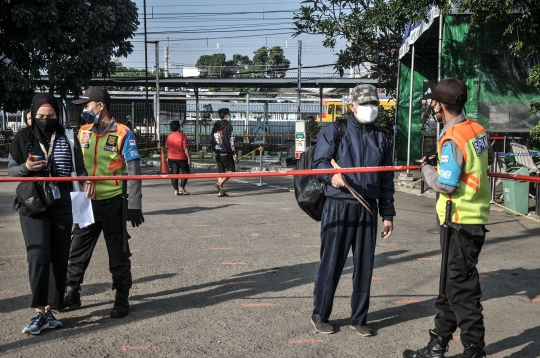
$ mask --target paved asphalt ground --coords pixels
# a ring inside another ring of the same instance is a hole
[[[29,336],[19,333],[32,317],[25,248],[17,213],[11,210],[16,183],[0,183],[0,357],[401,357],[403,349],[424,347],[428,339],[428,329],[432,328],[440,265],[438,236],[426,231],[435,226],[434,198],[398,191],[395,197],[397,213],[394,233],[390,239],[378,242],[368,321],[377,335],[364,339],[349,328],[351,281],[351,262],[347,263],[338,289],[331,320],[337,329],[334,335],[316,334],[310,322],[313,282],[319,256],[319,224],[302,213],[293,198],[291,177],[265,179],[269,186],[257,187],[258,178],[229,181],[225,187],[231,197],[219,198],[211,180],[190,180],[186,188],[192,196],[174,196],[170,181],[146,181],[143,185],[143,208],[145,223],[139,228],[130,228],[134,287],[130,296],[131,312],[125,319],[111,320],[108,315],[113,301],[106,249],[102,239],[98,242],[82,288],[82,309],[56,315],[65,328],[45,331],[40,336]],[[506,214],[493,205],[486,243],[480,258],[479,268],[484,295],[483,300],[486,328],[486,351],[490,357],[540,357],[540,304],[539,223]],[[457,331],[447,357],[458,357],[462,351]],[[7,176],[7,167],[2,163],[0,176]],[[146,167],[145,172],[155,172],[157,167]]]

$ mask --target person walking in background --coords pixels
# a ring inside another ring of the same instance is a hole
[[[51,306],[62,307],[68,261],[71,233],[73,223],[70,192],[73,190],[71,182],[50,182],[54,187],[54,203],[44,211],[30,216],[24,204],[17,200],[14,206],[18,210],[27,253],[28,269],[31,291],[31,306],[37,312],[28,325],[23,328],[23,333],[37,335],[44,329],[62,327],[62,323],[55,318],[51,310]],[[48,93],[40,93],[34,97],[31,109],[32,125],[19,131],[9,149],[8,172],[11,177],[55,176],[70,177],[73,170],[79,176],[87,176],[80,145],[76,138],[73,149],[75,168],[73,168],[72,150],[64,129],[59,122],[59,106],[53,95]],[[52,263],[55,290],[54,299],[49,298],[50,267]],[[89,182],[85,182],[84,189],[88,197],[95,193]]]
[[[446,205],[448,199],[452,201],[451,221],[459,226],[461,230],[451,230],[448,252],[447,279],[443,284],[445,292],[437,297],[435,307],[440,312],[434,317],[435,328],[429,331],[430,338],[426,347],[417,351],[407,350],[402,355],[406,358],[443,358],[455,330],[460,327],[460,340],[464,348],[462,358],[480,358],[485,356],[484,342],[485,329],[480,299],[482,295],[477,268],[478,259],[485,240],[486,227],[490,212],[491,189],[487,172],[491,159],[489,142],[484,128],[478,123],[463,116],[462,111],[467,99],[467,88],[464,82],[456,78],[445,78],[436,85],[432,93],[432,106],[435,119],[444,125],[439,138],[438,153],[439,165],[436,169],[427,161],[436,157],[422,158],[422,176],[427,184],[439,194],[436,209],[440,222],[445,223]],[[442,245],[445,231],[441,229],[440,240]]]
[[[182,174],[189,174],[191,161],[187,137],[181,130],[181,126],[179,121],[175,120],[170,123],[171,134],[167,138],[165,146],[168,151],[168,161],[172,174],[179,174],[181,170]],[[180,183],[180,189],[178,185],[178,179],[173,179],[171,180],[174,190],[174,195],[189,195],[190,193],[185,190],[188,179],[182,179]]]
[[[372,332],[367,322],[377,231],[378,212],[383,221],[382,239],[388,239],[393,231],[393,218],[396,214],[394,206],[394,173],[389,172],[324,175],[318,175],[319,180],[327,184],[324,191],[326,197],[321,220],[321,237],[320,263],[316,274],[314,288],[314,304],[311,319],[316,331],[325,334],[334,334],[334,328],[328,320],[331,314],[335,292],[350,250],[353,255],[353,288],[350,302],[351,310],[350,325],[360,335],[366,337],[371,336]],[[339,123],[335,122],[323,128],[319,133],[313,159],[312,169],[333,169],[332,159],[341,167],[372,167],[392,165],[392,155],[390,142],[384,132],[373,124],[378,114],[379,104],[377,89],[371,85],[360,85],[353,88],[352,101],[349,105],[350,113],[346,121],[346,129],[339,142]],[[361,204],[346,188],[347,184],[364,198],[369,210]]]
[[[123,249],[123,234],[126,223],[123,218],[122,181],[121,177],[127,167],[128,176],[141,175],[140,160],[134,134],[128,127],[115,121],[109,113],[111,100],[109,93],[101,87],[90,87],[81,98],[71,103],[85,105],[81,116],[87,124],[82,126],[78,134],[82,149],[86,168],[94,176],[110,176],[115,179],[93,182],[95,194],[92,198],[92,206],[95,223],[83,228],[75,226],[70,250],[64,303],[65,309],[74,309],[81,306],[80,292],[85,272],[90,262],[94,248],[102,230],[109,257],[109,268],[113,279],[112,289],[116,291],[114,305],[110,313],[110,318],[122,318],[129,314],[128,298],[132,282],[129,244],[125,253]],[[141,225],[144,220],[141,201],[141,180],[129,180],[128,220],[133,227]]]
[[[131,130],[133,130],[132,118],[131,115],[127,115],[126,118],[126,126]]]
[[[220,108],[218,113],[220,120],[216,121],[211,132],[212,138],[212,146],[216,156],[216,161],[219,173],[230,173],[235,172],[235,163],[238,159],[236,152],[235,142],[232,124],[228,121],[232,117],[228,108]],[[218,178],[218,182],[214,185],[218,191],[218,197],[229,196],[223,189],[223,184],[230,178],[226,177]]]

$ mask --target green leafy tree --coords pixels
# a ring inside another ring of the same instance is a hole
[[[111,74],[112,77],[129,78],[146,78],[146,71],[142,69],[139,69],[131,67],[125,67],[119,59],[116,59],[113,61],[114,65],[114,69]],[[132,87],[112,86],[108,89],[115,90],[138,90],[140,87]],[[181,78],[180,74],[169,71],[168,78]],[[148,71],[148,78],[152,80],[156,77],[155,71]],[[163,69],[160,69],[160,79],[165,78],[165,74]],[[149,87],[149,90],[155,90],[155,87]],[[176,88],[170,88],[169,86],[169,90],[176,90]]]
[[[0,9],[0,74],[3,84],[0,88],[1,105],[6,111],[27,107],[33,95],[34,90],[39,87],[41,74],[48,75],[50,91],[59,93],[63,98],[69,93],[79,95],[89,79],[98,75],[109,76],[115,68],[111,58],[126,56],[132,52],[133,47],[129,40],[139,24],[136,4],[129,0],[14,0],[8,1],[4,0]]]
[[[211,124],[212,118],[213,109],[211,104],[204,104],[201,111],[200,112],[200,124],[205,126],[205,127]]]
[[[528,83],[532,85],[539,90],[540,90],[540,65],[532,68],[531,72],[528,79]],[[537,114],[540,110],[540,102],[536,100],[532,100],[530,104],[530,108],[532,113]]]
[[[273,78],[283,78],[290,66],[290,62],[284,55],[284,50],[279,46],[275,46],[271,48],[262,47],[255,51],[251,66],[252,73],[259,76],[252,76],[256,78],[260,77]]]
[[[465,0],[453,2],[441,0],[304,0],[299,11],[294,15],[295,35],[305,34],[315,34],[324,36],[323,46],[334,49],[339,38],[346,40],[347,48],[338,52],[334,68],[342,77],[345,70],[351,68],[368,69],[367,76],[377,79],[380,86],[393,94],[397,81],[397,56],[406,24],[418,22],[425,18],[427,11],[431,5],[439,6],[442,14],[447,15],[455,11],[470,14],[470,27],[467,42],[472,45],[477,37],[483,35],[489,25],[490,33],[490,41],[497,41],[508,48],[514,56],[525,58],[537,58],[540,54],[540,3],[536,0]]]
[[[489,25],[490,38],[501,46],[506,46],[514,56],[537,63],[540,56],[540,24],[538,20],[540,16],[540,3],[536,0],[508,0],[503,2],[495,0],[464,0],[461,4],[459,11],[470,10],[470,22],[469,41],[477,40],[486,30]],[[540,64],[532,67],[527,82],[540,90]],[[540,102],[534,99],[530,104],[531,111],[537,114],[540,109]]]
[[[393,139],[393,127],[395,123],[395,111],[394,107],[387,109],[379,105],[379,111],[377,116],[374,122],[374,124],[382,130],[387,136],[390,141],[394,140]]]
[[[247,56],[236,54],[233,55],[231,60],[226,60],[226,56],[222,53],[200,56],[196,63],[196,67],[199,69],[200,77],[209,78],[207,77],[230,78],[273,78],[284,77],[290,65],[290,61],[285,57],[283,49],[279,45],[271,48],[261,47],[254,52],[254,56],[252,60]]]
[[[228,73],[225,69],[226,63],[226,56],[222,52],[217,54],[200,56],[195,65],[199,71],[199,77],[207,78],[212,77],[219,77],[217,78],[227,77]]]
[[[250,66],[252,62],[248,56],[238,54],[234,54],[232,60],[224,62],[228,69],[228,73],[232,74],[235,78],[245,78],[249,77]]]
[[[355,68],[361,70],[370,69],[366,77],[377,79],[380,86],[389,90],[395,90],[397,79],[397,57],[403,34],[406,25],[410,19],[403,10],[404,5],[409,6],[405,0],[394,1],[374,0],[355,1],[351,0],[306,0],[294,17],[295,35],[306,34],[324,35],[323,46],[332,49],[336,47],[338,37],[344,39],[348,43],[347,48],[338,52],[334,68],[342,77],[346,69]],[[423,6],[419,6],[416,10],[420,10]]]
[[[310,146],[314,141],[316,141],[318,134],[321,128],[320,124],[317,121],[314,116],[310,115],[311,116],[303,116],[303,120],[305,121],[306,141],[306,146]]]
[[[278,46],[270,48],[262,47],[255,51],[253,61],[247,56],[238,54],[234,54],[230,60],[226,60],[226,56],[222,53],[217,54],[200,56],[196,63],[196,67],[199,69],[200,77],[207,78],[211,77],[224,78],[271,78],[284,77],[289,67],[290,62],[284,55],[283,49]],[[232,88],[232,90],[249,92],[253,91],[262,90],[261,88]]]

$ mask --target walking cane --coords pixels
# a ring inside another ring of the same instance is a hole
[[[127,184],[127,180],[123,180],[122,185],[122,215],[123,219],[122,230],[122,253],[126,253],[128,249],[128,236],[127,232],[128,210],[128,203]]]
[[[443,229],[442,256],[440,279],[439,295],[445,295],[446,289],[447,270],[449,245],[451,233],[451,223],[452,201],[449,199],[446,203],[445,221],[443,225]]]

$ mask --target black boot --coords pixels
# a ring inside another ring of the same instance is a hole
[[[451,338],[446,338],[440,337],[437,333],[432,330],[428,330],[431,337],[427,347],[416,351],[406,350],[403,354],[404,358],[443,358],[448,349],[448,344]]]
[[[464,351],[462,357],[465,358],[481,358],[486,356],[486,354],[482,347],[463,341]]]
[[[81,301],[80,296],[81,288],[79,283],[68,282],[65,289],[64,297],[63,301],[62,310],[71,310],[79,308],[81,305]]]
[[[128,315],[129,311],[129,307],[128,298],[129,294],[130,286],[126,285],[117,285],[116,288],[115,302],[113,308],[110,313],[110,318],[122,318]]]

